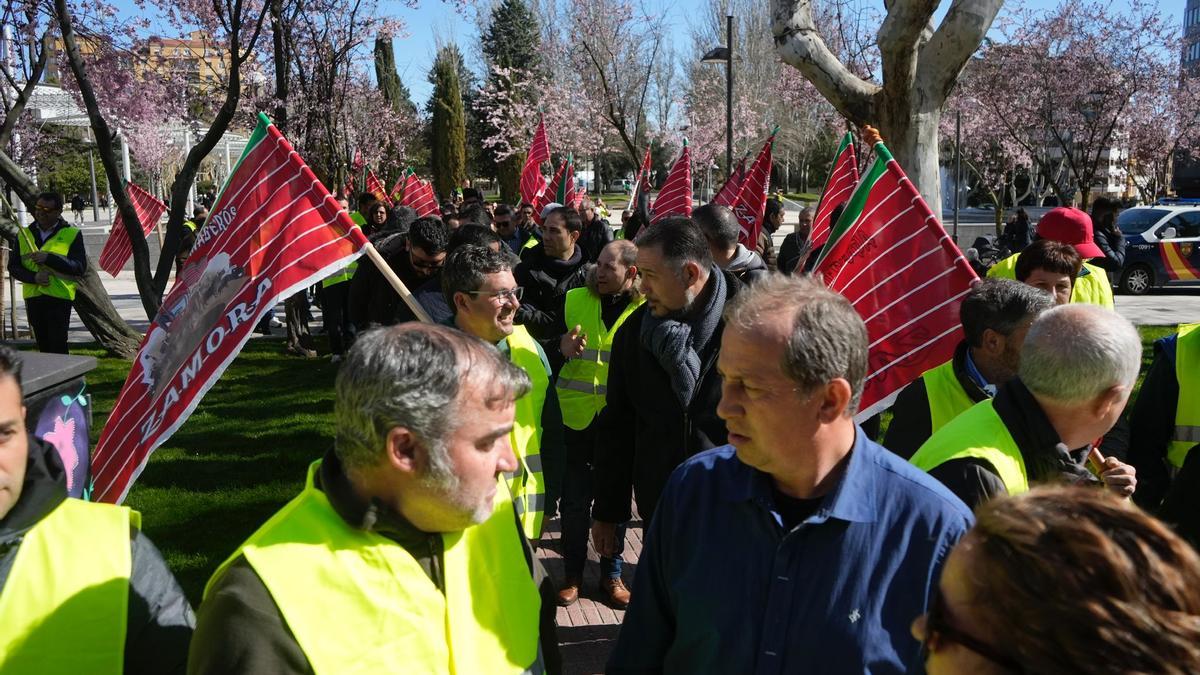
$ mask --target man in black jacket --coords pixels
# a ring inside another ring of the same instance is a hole
[[[542,243],[523,252],[521,264],[516,267],[514,274],[517,284],[524,288],[522,321],[533,337],[540,341],[548,354],[558,354],[557,343],[560,334],[556,328],[561,324],[565,295],[569,290],[584,286],[586,275],[586,260],[578,243],[583,225],[578,213],[570,207],[558,207],[549,212],[542,223]]]
[[[744,284],[749,284],[768,275],[768,266],[761,256],[738,242],[740,227],[734,213],[727,207],[714,204],[707,204],[699,208],[693,213],[692,218],[704,235],[715,263],[721,269],[729,272]]]
[[[55,448],[27,434],[17,357],[14,351],[0,346],[0,627],[0,673],[38,673],[50,668],[64,672],[184,673],[195,618],[187,601],[155,546],[138,530],[136,514],[123,507],[81,501],[67,496],[65,471]]]
[[[583,227],[578,243],[586,262],[595,263],[604,247],[614,239],[613,231],[608,221],[599,216],[595,205],[590,199],[586,199],[581,203],[580,211]]]
[[[994,396],[997,388],[1016,376],[1020,360],[1020,350],[1030,325],[1037,316],[1054,305],[1050,294],[1016,281],[1004,279],[984,279],[965,297],[960,308],[960,318],[964,331],[964,340],[959,344],[951,361],[928,371],[901,391],[893,407],[892,420],[882,445],[902,457],[909,458],[933,433],[974,404]]]
[[[1036,483],[1060,482],[1101,485],[1126,498],[1133,496],[1137,483],[1135,468],[1110,455],[1098,465],[1087,460],[1094,441],[1107,433],[1121,416],[1138,374],[1141,352],[1140,336],[1131,324],[1114,312],[1095,305],[1069,304],[1046,310],[1031,324],[1022,348],[1018,377],[1001,386],[993,399],[976,404],[936,432],[913,456],[911,462],[942,482],[972,509],[999,495],[1020,493]]]
[[[449,233],[445,225],[437,218],[425,217],[414,221],[406,235],[396,234],[377,243],[380,254],[412,293],[425,282],[436,276],[444,264]],[[359,331],[381,324],[385,326],[415,320],[415,316],[376,266],[367,259],[360,263],[351,283],[349,298],[350,319]]]
[[[638,241],[637,266],[641,274],[645,304],[633,313],[617,333],[612,346],[606,405],[601,414],[594,471],[593,542],[600,556],[614,554],[616,524],[630,520],[631,492],[636,494],[639,514],[647,525],[670,473],[683,461],[701,451],[727,443],[727,429],[715,411],[721,395],[721,382],[715,368],[724,324],[722,315],[726,302],[735,296],[741,283],[713,263],[704,235],[690,218],[668,218],[646,231]]]

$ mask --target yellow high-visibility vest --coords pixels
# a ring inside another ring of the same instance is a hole
[[[30,228],[21,228],[18,238],[19,244],[19,252],[22,257],[22,265],[31,272],[38,273],[42,267],[25,258],[28,254],[39,251],[67,257],[73,243],[80,233],[79,229],[72,227],[65,227],[59,230],[39,247]],[[47,267],[50,273],[48,286],[40,286],[34,283],[22,283],[22,294],[25,299],[44,295],[66,300],[73,301],[76,293],[77,281],[60,277]]]
[[[131,568],[130,529],[140,525],[140,516],[128,508],[67,498],[30,530],[21,541],[0,599],[0,673],[36,673],[40,675],[122,674]]]
[[[549,385],[549,379],[539,353],[537,344],[524,326],[514,326],[514,332],[506,338],[512,363],[526,372],[532,383],[530,392],[516,401],[514,427],[510,437],[513,450],[519,465],[518,469],[510,474],[506,474],[514,501],[514,505],[526,536],[532,541],[539,540],[542,530],[546,499],[541,451],[542,427],[542,413]]]
[[[959,415],[931,436],[917,451],[910,460],[913,465],[927,472],[951,460],[972,457],[985,460],[993,467],[1003,482],[1009,495],[1013,495],[1028,491],[1029,486],[1023,457],[1014,439],[993,407],[991,399],[977,403],[965,412]]]
[[[206,598],[227,567],[242,555],[261,579],[315,673],[362,674],[406,672],[439,674],[524,673],[539,665],[538,622],[540,599],[526,562],[511,505],[502,483],[498,487],[495,512],[485,523],[443,535],[444,594],[403,547],[378,533],[351,527],[336,513],[325,494],[313,485],[321,461],[311,464],[304,490],[255,532],[214,574],[205,591]]]
[[[1100,305],[1109,309],[1114,309],[1113,292],[1106,273],[1102,268],[1084,262],[1080,274],[1074,281],[1071,299],[1071,303],[1079,303]],[[1019,253],[999,262],[988,270],[987,277],[996,278],[1016,279],[1015,269]]]
[[[1168,461],[1176,467],[1182,467],[1189,451],[1200,442],[1200,355],[1200,324],[1186,324],[1179,327],[1176,351],[1176,377],[1179,387],[1179,397],[1176,405],[1175,428],[1168,451]]]
[[[569,331],[578,324],[589,341],[582,356],[570,360],[561,368],[556,386],[564,424],[574,430],[585,430],[605,406],[609,359],[613,337],[626,320],[645,301],[641,296],[629,302],[610,329],[605,327],[602,317],[601,297],[587,288],[578,288],[568,291],[565,297],[565,321]]]
[[[963,388],[956,375],[952,360],[926,372],[922,376],[926,389],[931,421],[931,432],[936,432],[959,415],[972,407],[975,403]]]

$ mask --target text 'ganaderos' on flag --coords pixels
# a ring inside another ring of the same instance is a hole
[[[882,142],[875,144],[875,160],[851,196],[814,270],[829,287],[848,298],[865,322],[870,345],[867,376],[857,418],[861,420],[890,405],[897,392],[927,371],[950,360],[962,336],[958,307],[978,277]]]
[[[246,342],[260,318],[282,299],[315,283],[357,258],[368,240],[266,116],[262,115],[237,165],[221,191],[183,269],[146,333],[134,364],[103,429],[92,459],[93,500],[120,504],[153,452],[181,426]]]

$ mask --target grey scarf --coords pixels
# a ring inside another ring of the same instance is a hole
[[[711,268],[709,277],[711,290],[703,306],[693,306],[689,316],[671,317],[656,317],[648,312],[643,320],[640,336],[641,344],[652,353],[669,376],[674,390],[683,408],[687,408],[699,383],[702,365],[699,354],[703,351],[713,336],[720,320],[727,296],[726,282],[721,271],[715,265]]]

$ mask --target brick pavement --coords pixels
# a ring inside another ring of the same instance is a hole
[[[564,675],[591,675],[603,672],[608,655],[614,644],[625,612],[610,608],[600,600],[600,581],[599,558],[589,540],[588,549],[588,561],[585,567],[580,599],[569,608],[557,607],[558,636],[564,667]],[[561,538],[560,520],[556,518],[547,522],[538,554],[555,584],[555,588],[561,587],[565,573],[559,542]],[[631,587],[638,559],[642,549],[643,522],[636,518],[627,528],[622,576],[627,586]]]

